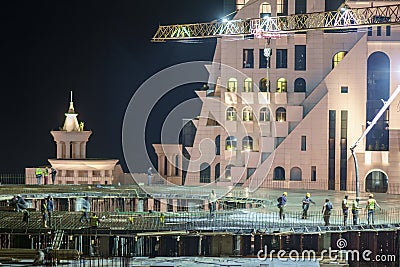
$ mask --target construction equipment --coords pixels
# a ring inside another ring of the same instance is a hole
[[[215,21],[204,23],[170,25],[160,26],[152,39],[153,42],[157,42],[187,40],[202,38],[214,38],[226,36],[236,36],[262,38],[273,38],[280,35],[302,31],[317,30],[336,30],[354,28],[358,28],[383,25],[400,24],[400,4],[371,7],[351,8],[344,4],[338,11],[318,12],[285,16],[270,17],[247,19]]]

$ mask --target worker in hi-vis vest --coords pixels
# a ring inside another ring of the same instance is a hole
[[[35,173],[37,180],[37,184],[39,185],[41,184],[41,180],[43,173],[42,169],[39,167],[37,169],[36,167]]]
[[[372,221],[372,224],[374,224],[374,213],[377,206],[381,211],[382,209],[376,201],[373,194],[370,194],[366,206],[368,217],[368,223],[369,225]]]

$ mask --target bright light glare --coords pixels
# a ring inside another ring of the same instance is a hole
[[[227,18],[223,18],[222,21],[223,22],[225,23],[229,21],[228,20]]]

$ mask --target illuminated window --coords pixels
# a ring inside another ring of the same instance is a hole
[[[236,8],[239,10],[245,6],[249,0],[236,0]]]
[[[297,78],[294,83],[294,92],[306,92],[306,83],[304,79],[302,78]]]
[[[229,107],[226,112],[226,120],[231,121],[236,121],[237,117],[237,112],[235,108],[233,107]]]
[[[277,15],[280,16],[284,15],[288,15],[287,7],[288,3],[288,0],[277,0]]]
[[[287,92],[287,82],[285,78],[279,78],[277,82],[277,87],[276,92],[280,93],[285,92]]]
[[[281,122],[285,122],[286,120],[286,109],[282,107],[279,107],[276,111],[276,121]]]
[[[264,107],[260,109],[260,113],[259,120],[262,121],[270,121],[270,113],[268,108]]]
[[[251,107],[245,107],[243,110],[243,121],[251,121],[253,120],[253,116],[252,109]]]
[[[237,80],[234,78],[230,78],[228,81],[227,86],[227,90],[230,92],[236,92],[237,90]]]
[[[270,89],[270,83],[269,81],[268,83],[266,78],[262,78],[259,83],[259,88],[261,92],[270,92],[269,87]]]
[[[231,151],[235,151],[237,148],[237,138],[234,136],[228,136],[226,139],[226,150]]]
[[[251,78],[246,78],[244,81],[244,92],[253,92],[253,87],[252,85],[253,83]]]
[[[285,172],[284,168],[280,167],[277,167],[274,169],[274,173],[273,180],[285,180]]]
[[[342,51],[337,53],[333,56],[332,63],[332,69],[342,60],[347,53],[346,51]]]
[[[232,178],[231,173],[231,168],[235,166],[231,164],[230,164],[226,166],[225,171],[225,178],[230,180]]]
[[[254,50],[252,49],[243,49],[243,68],[254,68]]]
[[[253,150],[253,138],[249,136],[245,136],[244,138],[243,136],[242,143],[242,150],[249,151]]]
[[[263,2],[260,6],[260,18],[270,17],[271,15],[271,5],[269,3],[265,2]]]

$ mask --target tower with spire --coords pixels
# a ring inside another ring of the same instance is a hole
[[[57,131],[50,131],[57,145],[57,159],[82,159],[86,158],[86,145],[92,132],[84,130],[83,122],[79,123],[77,118],[78,114],[75,112],[73,100],[73,95],[71,90],[69,108],[65,115],[65,119],[64,124],[61,130]]]

